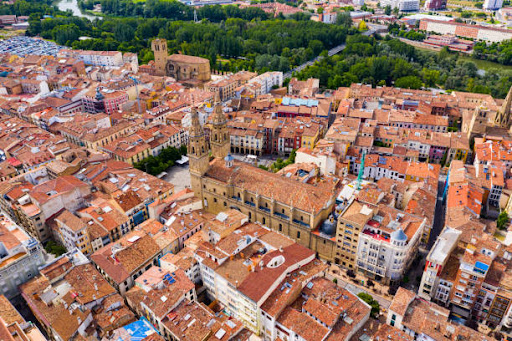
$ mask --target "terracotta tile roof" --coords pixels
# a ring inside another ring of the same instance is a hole
[[[55,179],[47,181],[38,185],[34,186],[29,195],[41,205],[45,203],[49,200],[62,194],[76,190],[79,188],[88,188],[89,186],[85,183],[79,180],[73,176],[62,176]]]
[[[399,287],[390,305],[389,309],[401,316],[404,316],[410,304],[412,303],[416,296],[416,294],[406,289]]]
[[[291,330],[305,340],[312,341],[323,340],[330,331],[325,327],[316,321],[308,315],[293,308],[287,306],[276,322]]]
[[[67,227],[74,232],[80,231],[86,227],[86,224],[78,217],[72,213],[65,209],[62,212],[55,217],[55,220]]]
[[[24,319],[16,309],[9,301],[4,295],[0,295],[0,316],[7,325],[9,325],[13,323],[17,323],[20,324],[26,321]]]
[[[328,202],[333,198],[337,181],[331,178],[327,178],[315,186],[310,184],[293,182],[293,186],[290,185],[292,180],[240,162],[235,162],[234,167],[226,167],[224,160],[216,159],[210,164],[210,167],[205,176],[227,184],[232,184],[236,187],[270,198],[287,205],[291,205],[306,212],[316,213],[323,209]]]
[[[240,292],[255,302],[259,302],[268,292],[270,288],[282,274],[289,271],[290,267],[295,266],[298,262],[303,262],[309,259],[313,259],[315,254],[314,252],[298,244],[295,244],[282,248],[282,251],[276,250],[265,254],[261,260],[264,265],[262,269],[258,266],[255,266],[254,271],[248,275],[238,288]],[[275,258],[273,257],[284,256],[284,262],[282,265],[272,268],[267,265]]]
[[[121,283],[144,264],[157,255],[160,251],[159,247],[152,237],[141,231],[133,231],[124,236],[114,244],[108,245],[97,251],[91,256],[91,260],[96,264],[113,280],[117,283]],[[112,254],[115,249],[115,255]]]

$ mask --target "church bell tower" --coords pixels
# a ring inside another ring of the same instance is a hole
[[[202,197],[201,193],[202,191],[202,178],[209,168],[209,153],[203,128],[201,127],[198,114],[196,109],[194,106],[191,111],[191,126],[189,132],[188,147],[189,167],[191,179],[191,186],[196,196]]]
[[[220,100],[218,93],[215,98],[215,105],[212,117],[212,126],[210,134],[210,144],[212,155],[216,158],[225,158],[230,152],[230,135],[228,130],[226,116],[222,109],[222,104]]]
[[[167,43],[165,39],[154,39],[151,44],[153,53],[154,53],[155,62],[156,74],[163,77],[166,73],[166,68],[168,53],[167,47]]]
[[[512,92],[512,87],[511,87],[501,107],[496,114],[495,119],[495,125],[502,128],[507,128],[507,129],[511,128],[512,118],[511,120]]]

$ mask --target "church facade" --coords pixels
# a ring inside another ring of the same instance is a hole
[[[211,78],[210,61],[204,58],[193,56],[177,54],[168,55],[167,44],[166,39],[156,39],[152,41],[152,48],[155,58],[156,75],[163,75],[175,78],[177,81],[194,80],[202,82],[208,82]]]

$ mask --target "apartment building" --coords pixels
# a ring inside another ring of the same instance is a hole
[[[190,281],[184,272],[179,269],[173,272],[163,269],[157,266],[153,266],[134,281],[136,285],[126,292],[125,296],[128,304],[139,316],[143,316],[155,326],[157,327],[161,335],[165,335],[165,327],[163,322],[167,317],[178,305],[184,301],[196,301],[197,297],[194,283]]]
[[[412,337],[416,340],[436,340],[440,341],[459,340],[474,340],[491,341],[495,339],[463,325],[449,320],[450,311],[433,303],[420,299],[416,294],[406,289],[400,287],[397,292],[392,301],[388,311],[386,323]]]
[[[374,278],[385,283],[399,283],[409,266],[416,256],[420,240],[422,236],[426,219],[413,216],[381,205],[378,210],[365,225],[359,236],[357,255],[357,265],[358,271],[370,278]]]
[[[93,251],[87,228],[88,224],[84,221],[69,211],[65,209],[55,217],[56,226],[59,238],[57,240],[61,241],[67,250],[72,250],[75,248],[79,249],[84,255],[90,255]]]
[[[109,331],[109,326],[104,321],[110,313],[110,324],[114,329],[135,320],[134,314],[127,308],[122,299],[112,286],[102,278],[100,274],[79,251],[73,251],[62,256],[41,268],[39,275],[21,286],[20,290],[23,298],[27,303],[32,312],[50,338],[54,340],[67,340],[77,338],[101,337]],[[93,325],[99,328],[88,328]]]
[[[18,295],[18,286],[24,283],[34,277],[38,274],[38,268],[45,263],[42,246],[39,241],[29,235],[20,227],[15,224],[3,211],[0,215],[0,260],[2,261],[0,268],[0,294],[10,299]]]
[[[143,231],[138,230],[130,232],[111,245],[107,245],[92,254],[90,258],[98,270],[105,278],[123,297],[127,291],[135,285],[135,280],[154,265],[157,265],[158,259],[162,254],[162,250],[153,237]]]

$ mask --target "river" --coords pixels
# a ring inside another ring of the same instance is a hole
[[[70,10],[72,11],[74,16],[80,17],[84,17],[92,21],[93,20],[97,18],[98,19],[103,19],[99,16],[95,16],[82,13],[78,5],[77,0],[60,0],[57,5],[59,9],[59,10],[64,11]]]

